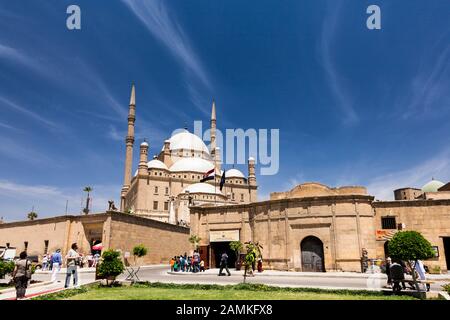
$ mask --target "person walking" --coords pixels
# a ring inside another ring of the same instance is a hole
[[[73,275],[73,283],[75,287],[78,286],[78,280],[77,267],[79,264],[80,255],[77,253],[78,247],[76,243],[73,243],[66,257],[66,261],[67,261],[66,265],[67,267],[65,284],[65,288],[68,288],[70,284],[70,280],[72,275]]]
[[[42,260],[42,271],[47,271],[48,263],[49,259],[48,261],[48,255],[46,254],[44,254]]]
[[[231,274],[229,270],[227,265],[228,263],[228,255],[224,252],[221,256],[220,265],[219,276],[221,276],[226,275],[222,273],[222,269],[223,271],[224,267],[227,272],[228,276],[231,276]]]
[[[387,286],[389,286],[389,288],[392,284],[392,279],[391,275],[390,270],[392,264],[392,260],[389,256],[386,260],[385,271],[386,271],[387,279]]]
[[[26,291],[28,284],[28,282],[31,278],[31,262],[27,258],[27,253],[24,251],[20,253],[19,258],[15,263],[15,267],[12,274],[13,279],[15,284],[16,292],[16,299],[19,300],[25,298]]]
[[[417,260],[415,263],[415,269],[418,275],[419,280],[425,282],[426,280],[426,271],[422,261],[421,260]],[[426,291],[429,291],[430,289],[430,284],[426,283]]]
[[[52,272],[51,281],[54,282],[56,281],[57,273],[59,273],[61,268],[62,262],[62,257],[60,251],[62,250],[58,249],[57,249],[55,253],[54,252],[51,259],[52,268]]]

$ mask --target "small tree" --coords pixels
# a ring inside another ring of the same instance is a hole
[[[244,272],[244,284],[246,281],[246,279],[248,271],[252,266],[258,258],[262,258],[262,254],[261,252],[263,248],[258,242],[255,243],[250,241],[245,243],[246,245],[246,254],[244,260],[245,271]]]
[[[86,203],[86,207],[83,210],[83,212],[87,215],[89,212],[90,193],[91,192],[93,191],[93,188],[89,186],[86,187],[82,190],[87,193]]]
[[[235,263],[236,270],[239,263],[239,259],[240,253],[243,249],[243,244],[239,241],[233,241],[229,243],[230,249],[234,251],[236,256],[236,265]]]
[[[133,253],[135,264],[136,266],[136,260],[146,255],[147,255],[148,249],[142,244],[138,245],[133,248]]]
[[[122,261],[120,258],[120,252],[115,250],[111,249],[103,252],[102,257],[102,261],[98,267],[98,276],[101,278],[105,278],[108,286],[108,280],[112,280],[111,285],[113,284],[117,276],[121,274],[124,270],[124,266]]]
[[[27,218],[31,221],[35,220],[38,216],[36,212],[32,211],[28,213]]]
[[[199,243],[202,239],[196,235],[192,235],[189,237],[189,241],[192,245],[193,244],[195,251],[197,248]]]
[[[392,258],[398,259],[406,261],[410,264],[412,271],[413,282],[417,290],[419,291],[419,288],[415,271],[416,271],[416,264],[418,260],[425,260],[434,257],[434,251],[429,241],[424,238],[419,232],[413,231],[400,231],[402,232],[397,232],[389,243],[388,246],[389,253]]]

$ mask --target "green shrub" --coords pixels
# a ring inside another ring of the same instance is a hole
[[[410,261],[425,260],[434,257],[435,253],[429,241],[424,238],[419,232],[413,231],[403,231],[396,233],[388,245],[388,249],[390,254],[392,258],[400,259],[406,261]]]
[[[142,244],[138,245],[133,248],[133,255],[139,258],[144,256],[147,255],[148,249]]]
[[[6,261],[0,260],[0,278],[4,278],[7,275],[11,275],[14,270],[15,264],[13,261]]]
[[[98,276],[105,279],[109,280],[113,280],[124,271],[124,265],[120,257],[120,252],[111,249],[106,251],[102,254],[102,260],[98,268]]]
[[[442,287],[446,292],[450,294],[450,283],[443,285]]]

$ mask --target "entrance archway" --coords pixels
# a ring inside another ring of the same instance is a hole
[[[307,272],[325,272],[324,261],[324,252],[323,245],[322,241],[318,238],[313,236],[308,236],[302,240],[301,245],[302,271]]]
[[[388,258],[389,256],[389,240],[385,242],[384,245],[384,250],[385,258]]]

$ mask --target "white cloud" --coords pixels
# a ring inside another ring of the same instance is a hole
[[[55,122],[51,121],[32,111],[4,97],[0,96],[0,105],[5,105],[31,118],[32,118],[42,125],[48,128],[49,129],[61,129],[60,125],[56,124]]]
[[[26,218],[26,214],[34,207],[40,218],[65,214],[66,201],[68,201],[68,214],[80,214],[82,208],[85,204],[86,195],[82,190],[84,186],[64,188],[60,188],[55,186],[41,185],[26,185],[6,180],[0,180],[0,216],[5,218],[8,221],[21,220]],[[117,207],[120,190],[120,186],[112,185],[93,185],[93,192],[91,193],[92,201],[92,212],[104,212],[108,206],[108,200],[114,200]]]
[[[335,7],[330,7],[329,10],[331,12],[324,20],[320,42],[320,54],[329,85],[336,100],[336,103],[343,113],[345,117],[343,120],[345,124],[353,124],[358,122],[359,118],[353,107],[353,100],[347,88],[344,87],[344,79],[339,74],[339,72],[333,62],[332,49],[332,42],[334,38],[338,23],[338,19],[340,12],[340,6],[338,5]]]
[[[169,50],[186,72],[186,86],[190,95],[191,102],[204,113],[208,111],[208,99],[203,97],[200,92],[207,94],[212,91],[211,84],[211,79],[207,73],[192,45],[190,40],[179,23],[175,20],[166,7],[165,2],[160,0],[149,1],[131,0],[122,0],[146,27],[150,33],[164,45]],[[195,86],[200,86],[200,90]]]

